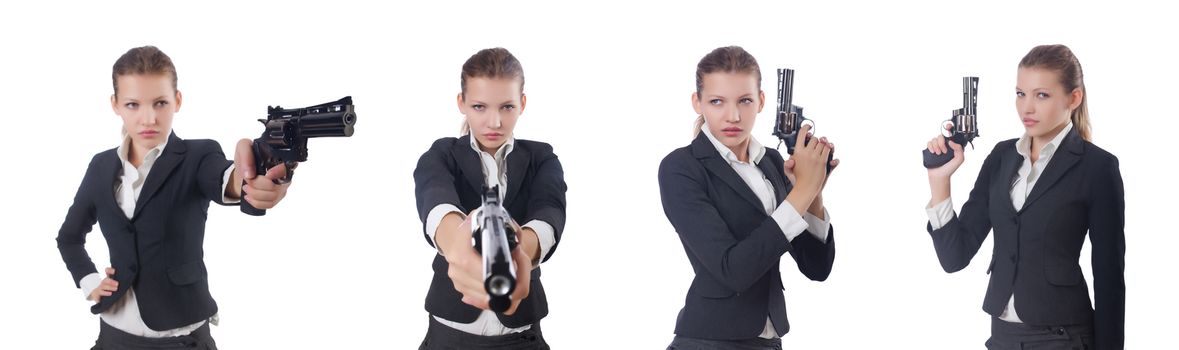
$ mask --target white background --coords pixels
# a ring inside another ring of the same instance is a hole
[[[223,323],[212,330],[221,348],[416,348],[428,324],[423,305],[434,251],[424,240],[414,206],[412,172],[417,159],[437,137],[456,136],[461,118],[454,104],[461,64],[479,48],[508,47],[525,66],[529,103],[517,129],[517,137],[551,142],[563,162],[568,186],[568,223],[557,253],[543,268],[552,313],[542,322],[547,340],[557,349],[665,348],[692,274],[681,244],[662,213],[655,174],[665,154],[690,142],[695,63],[714,47],[741,44],[762,63],[768,106],[757,122],[756,138],[770,146],[775,67],[796,68],[795,100],[837,145],[842,162],[824,195],[838,236],[838,257],[828,282],[808,282],[787,258],[782,267],[792,331],[783,339],[787,348],[978,348],[989,335],[989,317],[981,311],[991,244],[986,242],[971,267],[950,276],[941,270],[924,227],[929,190],[918,152],[960,102],[962,75],[980,76],[980,135],[954,182],[954,198],[963,203],[984,156],[996,143],[1022,134],[1014,107],[1013,90],[1017,61],[1036,44],[1065,43],[1075,51],[1085,68],[1095,143],[1120,157],[1126,193],[1127,348],[1151,348],[1173,340],[1175,245],[1173,163],[1173,90],[1176,60],[1174,10],[1129,4],[945,2],[915,3],[681,3],[658,5],[585,1],[560,4],[442,2],[431,5],[294,4],[54,3],[0,5],[0,105],[4,109],[0,261],[0,338],[4,348],[83,349],[93,344],[99,325],[61,261],[53,240],[92,154],[118,145],[120,123],[109,107],[111,65],[126,49],[152,43],[174,58],[185,99],[173,127],[181,138],[215,138],[228,150],[236,139],[257,137],[267,104],[300,107],[353,95],[359,118],[353,138],[312,140],[309,162],[300,167],[287,199],[263,218],[247,217],[231,207],[210,210],[204,257]],[[86,247],[101,269],[109,258],[96,227]],[[1087,247],[1081,262],[1090,281]]]

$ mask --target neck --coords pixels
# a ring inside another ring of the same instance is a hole
[[[729,148],[737,157],[740,162],[747,163],[749,162],[749,147],[750,143],[748,138],[740,143],[734,146]]]
[[[128,160],[133,166],[137,168],[141,166],[144,160],[145,156],[149,149],[138,144],[133,141],[131,143],[131,147],[128,148],[128,152],[127,156]]]
[[[1047,133],[1039,136],[1034,136],[1030,137],[1029,154],[1033,162],[1038,159],[1040,155],[1039,153],[1041,148],[1053,139],[1059,135],[1059,133],[1063,131],[1069,122],[1065,122]]]

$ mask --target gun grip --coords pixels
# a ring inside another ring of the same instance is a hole
[[[266,210],[262,209],[258,209],[249,204],[244,198],[245,196],[245,183],[243,180],[242,184],[241,189],[242,198],[240,202],[240,209],[242,213],[253,216],[263,216],[266,214]]]
[[[927,149],[923,151],[923,164],[926,169],[934,169],[943,166],[954,158],[954,150],[949,146],[950,139],[946,139],[946,144],[947,152],[940,155],[936,155],[932,153]]]

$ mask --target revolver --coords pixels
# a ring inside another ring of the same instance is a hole
[[[773,135],[779,138],[779,145],[786,144],[788,154],[793,154],[799,130],[806,123],[810,123],[813,129],[815,124],[813,120],[807,119],[803,114],[803,107],[792,104],[793,82],[794,69],[781,69],[777,70],[778,83],[777,114]],[[827,172],[831,170],[831,163],[833,156],[833,151],[829,156],[827,163]],[[806,144],[812,141],[810,135],[804,135]]]
[[[977,99],[978,77],[963,77],[963,107],[952,111],[951,119],[942,122],[940,131],[946,138],[946,146],[947,152],[940,155],[933,154],[927,149],[923,151],[923,162],[925,167],[929,169],[940,167],[954,158],[954,151],[949,146],[950,141],[963,145],[970,143],[973,149],[972,140],[979,136],[977,125]],[[947,123],[952,126],[950,135],[944,135]]]
[[[298,164],[307,160],[307,142],[309,138],[326,137],[350,137],[353,133],[357,117],[352,102],[351,95],[336,101],[303,108],[285,109],[279,106],[269,106],[267,119],[259,119],[265,129],[259,138],[253,140],[252,145],[255,171],[258,176],[264,175],[268,170],[281,164],[285,164],[287,169],[286,176],[275,183],[287,183],[293,178],[293,171]],[[243,199],[240,204],[241,212],[255,216],[265,215],[265,210],[255,208]],[[244,179],[242,183],[243,189],[245,185]]]
[[[511,255],[517,244],[516,233],[510,225],[511,219],[508,212],[502,207],[499,192],[499,186],[494,186],[490,188],[484,188],[482,199],[482,206],[477,215],[472,226],[472,235],[475,241],[475,248],[483,257],[484,287],[490,298],[489,305],[491,310],[498,313],[506,312],[512,303],[510,297],[516,286],[516,265]]]

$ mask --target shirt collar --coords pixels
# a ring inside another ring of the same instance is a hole
[[[122,142],[117,149],[116,152],[120,160],[125,163],[129,163],[129,159],[128,156],[132,141],[130,136],[124,130],[123,134],[123,138]],[[144,163],[153,162],[160,156],[167,145],[167,144],[171,136],[167,136],[160,144],[153,148],[148,150],[147,154],[144,157]],[[166,135],[171,135],[170,131]]]
[[[1039,154],[1041,159],[1047,159],[1051,158],[1065,137],[1071,130],[1073,126],[1070,120],[1063,129],[1052,139],[1041,147]],[[1030,153],[1031,141],[1031,137],[1025,133],[1016,143],[1016,150],[1023,157],[1028,158]]]
[[[725,159],[730,163],[742,163],[739,159],[736,154],[712,135],[708,124],[706,121],[702,126],[701,132],[705,134],[708,139],[721,155]],[[751,135],[749,139],[748,152],[749,164],[758,164],[765,154],[765,148]]]
[[[514,136],[506,141],[495,153],[493,156],[495,159],[500,160],[504,159],[514,148],[514,144],[515,140]],[[480,149],[475,136],[468,133],[471,148],[478,154],[481,153],[485,153]]]

